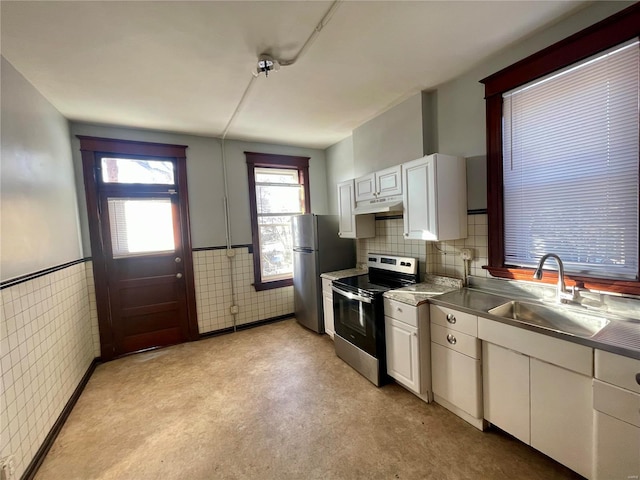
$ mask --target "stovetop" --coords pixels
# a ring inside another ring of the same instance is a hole
[[[342,287],[343,289],[367,296],[381,296],[384,292],[417,283],[418,277],[418,260],[414,258],[379,254],[368,254],[368,260],[369,274],[343,278],[332,282],[337,286]]]

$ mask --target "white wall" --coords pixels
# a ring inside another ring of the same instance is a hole
[[[423,132],[422,128],[423,110],[423,102],[422,93],[420,92],[411,97],[357,128],[353,132],[354,172],[356,177],[381,169],[419,158],[423,155]]]
[[[5,284],[0,296],[0,368],[2,377],[0,387],[0,457],[11,455],[15,458],[16,478],[20,478],[85,373],[95,355],[92,333],[86,265],[82,262],[39,277],[11,285]],[[74,177],[67,121],[2,57],[1,72],[1,156],[1,217],[2,237],[1,258],[2,280],[15,278],[82,258]]]
[[[326,156],[327,174],[328,200],[328,205],[330,213],[338,215],[337,193],[336,186],[338,183],[355,177],[354,170],[353,137],[350,136],[328,148],[325,152]]]
[[[443,153],[467,157],[486,154],[486,146],[484,85],[478,82],[488,76],[607,17],[629,6],[635,2],[595,2],[588,7],[515,45],[509,47],[474,67],[464,74],[442,85],[437,88],[437,110],[438,150]]]
[[[188,183],[192,244],[194,248],[226,245],[224,217],[224,187],[222,169],[221,142],[217,138],[115,127],[94,125],[71,122],[71,141],[75,166],[79,185],[78,196],[84,248],[88,256],[90,251],[89,235],[79,142],[75,135],[82,135],[183,145],[187,145],[187,179]],[[225,144],[228,174],[229,202],[232,244],[251,244],[251,231],[246,161],[244,151],[304,156],[310,157],[310,190],[312,213],[328,214],[325,152],[317,149],[227,140]]]
[[[1,222],[2,238],[0,254],[0,279],[5,280],[83,258],[75,191],[75,184],[67,121],[3,56],[1,62],[1,126]]]

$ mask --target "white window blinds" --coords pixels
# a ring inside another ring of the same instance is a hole
[[[560,255],[568,272],[607,278],[635,278],[638,272],[639,126],[639,47],[637,39],[507,93],[503,97],[503,160],[505,265],[534,266],[542,255],[551,252]]]

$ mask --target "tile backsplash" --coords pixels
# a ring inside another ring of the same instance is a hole
[[[487,214],[478,214],[476,215],[467,215],[467,238],[463,239],[438,242],[427,242],[428,273],[432,273],[460,278],[464,278],[464,265],[460,255],[460,249],[465,248],[471,249],[473,257],[471,261],[469,274],[480,277],[489,277],[488,271],[481,268],[488,263],[488,235]]]
[[[374,238],[360,239],[357,240],[357,263],[367,265],[367,253],[381,253],[402,256],[416,257],[419,261],[419,270],[422,278],[427,271],[427,255],[426,242],[422,240],[405,240],[403,236],[403,219],[394,217],[386,219],[384,217],[376,219],[375,224],[376,235]]]
[[[376,219],[376,238],[357,240],[357,262],[365,265],[367,261],[367,253],[384,253],[396,255],[417,257],[420,263],[420,272],[462,278],[464,277],[464,265],[460,255],[460,249],[467,248],[472,249],[473,259],[470,263],[470,274],[475,276],[486,277],[490,275],[481,267],[487,264],[488,248],[487,215],[483,214],[467,215],[468,229],[467,238],[456,240],[437,242],[429,242],[421,240],[405,240],[403,236],[403,218]]]
[[[2,388],[0,400],[0,457],[14,455],[15,478],[20,478],[76,388],[95,356],[95,348],[90,319],[89,295],[87,282],[86,263],[81,263],[2,289],[0,297],[0,364],[2,376]]]

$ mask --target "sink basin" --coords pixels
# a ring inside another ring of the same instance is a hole
[[[489,313],[501,317],[552,330],[582,337],[592,337],[605,327],[610,322],[605,317],[594,314],[581,312],[561,306],[549,306],[526,302],[516,301],[511,301],[487,311]]]

